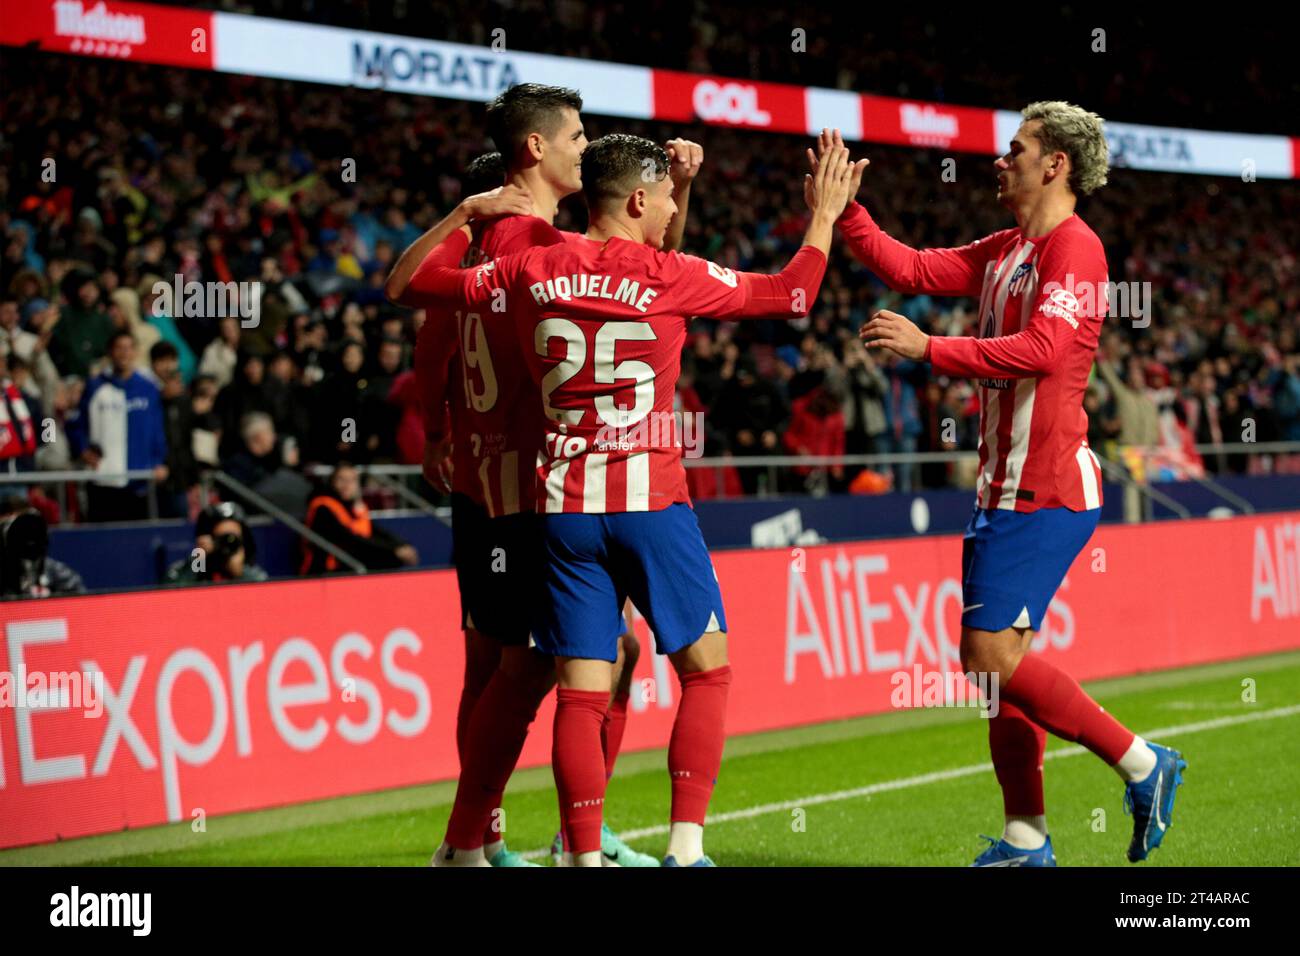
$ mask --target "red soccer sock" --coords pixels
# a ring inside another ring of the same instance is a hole
[[[469,738],[469,727],[473,713],[484,688],[471,685],[467,682],[463,687],[457,710],[456,735],[456,740],[460,769],[464,770]]]
[[[447,830],[446,841],[456,849],[475,849],[483,844],[485,832],[490,840],[500,839],[500,835],[490,830],[491,812],[500,805],[503,792],[517,762],[538,704],[529,691],[506,672],[498,670],[489,682],[474,710],[468,730],[465,760]]]
[[[989,744],[996,776],[1003,793],[1005,815],[1010,816],[1043,816],[1045,812],[1043,789],[1043,760],[1047,732],[1027,717],[1022,710],[1005,700],[999,700],[997,715],[989,719]]]
[[[609,701],[609,693],[560,688],[557,692],[557,704],[554,723],[552,765],[562,810],[562,823],[567,833],[568,850],[574,854],[600,851],[602,816],[606,784],[601,738],[601,730]]]
[[[671,735],[668,758],[672,792],[670,821],[704,824],[708,804],[718,775],[725,739],[725,711],[732,674],[729,664],[709,671],[681,675],[682,694]]]
[[[1002,707],[1009,701],[1018,708],[1030,719],[1059,737],[1082,744],[1110,765],[1116,764],[1128,749],[1135,735],[1107,713],[1066,673],[1036,656],[1028,654],[1023,657],[1011,678],[1002,690]]]
[[[626,727],[629,693],[621,693],[614,698],[605,716],[602,726],[602,743],[605,759],[605,771],[607,780],[612,777]]]

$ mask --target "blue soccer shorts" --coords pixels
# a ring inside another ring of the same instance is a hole
[[[1045,508],[1026,513],[976,507],[963,539],[963,601],[962,626],[993,632],[1013,627],[1039,631],[1047,608],[1073,562],[1098,526],[1100,508],[1076,512],[1066,508]]]
[[[628,596],[646,618],[654,635],[658,652],[668,655],[691,645],[707,632],[727,629],[718,582],[693,509],[683,502],[659,511],[598,514],[563,513],[543,515],[547,595],[534,636],[538,649],[555,656],[616,661],[618,638],[626,630],[622,610]]]

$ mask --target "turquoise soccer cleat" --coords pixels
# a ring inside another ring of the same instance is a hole
[[[503,842],[502,847],[487,860],[492,867],[535,867],[540,865],[527,860],[520,854],[507,848]]]
[[[694,863],[687,865],[690,867],[715,867],[716,865],[707,855],[702,857]],[[669,855],[663,861],[663,867],[682,867],[683,865],[677,862],[675,856]]]
[[[639,852],[627,845],[607,824],[603,824],[601,837],[603,865],[623,867],[660,867],[660,861],[651,855]]]

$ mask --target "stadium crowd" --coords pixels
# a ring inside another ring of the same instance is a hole
[[[382,283],[397,255],[461,198],[459,175],[471,158],[487,150],[479,105],[4,50],[0,57],[6,81],[0,104],[0,361],[30,410],[35,442],[7,443],[5,468],[148,470],[160,484],[159,513],[192,517],[200,510],[199,473],[211,467],[307,507],[306,465],[421,461],[423,433],[410,355],[422,314],[388,304]],[[1079,209],[1106,244],[1113,280],[1151,289],[1149,310],[1110,319],[1088,400],[1095,449],[1163,477],[1253,467],[1246,455],[1197,456],[1193,443],[1300,440],[1300,187],[1296,184],[1113,170],[1110,184]],[[971,383],[930,379],[925,367],[866,354],[854,333],[878,308],[891,308],[940,333],[974,334],[973,303],[891,293],[841,249],[835,251],[814,313],[805,321],[695,322],[684,353],[680,407],[703,414],[706,455],[826,454],[974,449],[978,410]],[[674,127],[586,116],[589,137],[621,129],[663,141],[681,135],[705,144],[705,166],[694,188],[684,249],[737,269],[772,271],[795,249],[803,228],[804,139],[696,126]],[[957,245],[1006,226],[988,157],[957,156],[955,181],[944,181],[941,152],[871,146],[862,199],[891,234],[916,246]],[[970,483],[962,465],[784,470],[778,487],[787,490],[874,490]],[[261,283],[257,322],[191,312],[164,292],[178,281]],[[143,517],[146,483],[91,484],[85,512],[60,515],[36,484],[31,491],[51,521]],[[125,383],[126,415],[147,407],[121,448],[103,446],[122,410],[97,394],[103,382]],[[696,495],[755,492],[764,473],[744,468],[692,486]],[[557,225],[576,230],[585,225],[581,201],[564,204]]]

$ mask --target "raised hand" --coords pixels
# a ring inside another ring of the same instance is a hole
[[[810,169],[810,175],[815,177],[819,168],[820,158],[835,150],[845,146],[840,129],[829,130],[824,127],[818,137],[817,152],[810,148],[806,152]],[[870,161],[864,158],[851,164],[851,177],[849,185],[849,200],[853,199],[859,191],[864,172]],[[807,201],[809,180],[805,179],[805,197]]]
[[[824,214],[833,219],[838,217],[847,204],[856,164],[849,159],[849,150],[841,145],[831,144],[818,160],[816,170],[805,177],[805,199],[814,214]]]
[[[703,149],[701,145],[692,141],[678,138],[666,142],[665,147],[670,162],[669,173],[676,191],[688,186],[698,173],[703,163]]]

